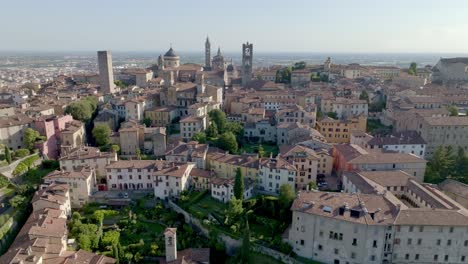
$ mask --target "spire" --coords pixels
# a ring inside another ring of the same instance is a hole
[[[208,43],[209,45],[210,41],[208,35],[207,35],[206,39],[206,43]]]
[[[221,52],[220,47],[219,45],[218,48],[217,55],[220,56],[221,56]]]

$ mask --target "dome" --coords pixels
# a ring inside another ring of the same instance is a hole
[[[233,71],[234,71],[234,66],[231,64],[229,64],[226,69],[226,70],[230,72]]]
[[[172,47],[164,54],[164,57],[178,57],[174,51]]]

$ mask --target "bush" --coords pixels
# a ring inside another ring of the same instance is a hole
[[[14,152],[14,156],[18,158],[22,158],[28,156],[30,153],[31,152],[27,149],[19,149]]]
[[[36,161],[39,159],[38,155],[34,155],[34,156],[29,157],[19,163],[12,173],[14,176],[20,175],[26,172],[34,163]]]
[[[59,167],[59,161],[53,160],[44,160],[42,163],[43,168],[48,169],[58,169]]]

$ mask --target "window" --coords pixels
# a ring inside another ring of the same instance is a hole
[[[352,245],[355,246],[357,245],[357,240],[358,239],[354,238],[353,239]]]
[[[438,239],[436,243],[437,245],[441,245],[441,239]]]
[[[411,226],[409,228],[409,232],[413,232],[413,228],[415,227]]]
[[[339,250],[336,248],[335,247],[334,252],[335,254],[339,254]]]
[[[444,257],[444,261],[447,262],[449,257],[450,256],[446,255]]]
[[[320,237],[323,237],[323,231],[320,231],[319,234]]]
[[[319,244],[318,246],[318,250],[321,250],[319,251],[323,250],[323,246]]]
[[[351,258],[354,259],[355,259],[356,255],[355,252],[351,252]]]
[[[424,226],[420,226],[419,228],[419,232],[423,232],[424,230]]]
[[[305,243],[304,240],[301,240],[300,243],[302,245],[306,244]]]
[[[438,254],[434,255],[434,261],[437,261],[438,259],[438,255],[436,255]]]
[[[371,261],[375,261],[376,258],[375,255],[371,255],[370,259]]]
[[[452,233],[453,233],[454,229],[454,227],[450,227],[449,232]]]
[[[407,243],[407,245],[411,245],[412,243],[412,239],[410,238],[408,238]]]
[[[464,242],[464,246],[467,247],[468,245],[468,240],[465,240]]]
[[[451,239],[447,240],[447,246],[450,246],[451,244],[451,240],[449,240]]]
[[[421,245],[422,241],[422,239],[420,237],[417,242],[418,245]]]
[[[408,260],[409,258],[409,254],[405,254],[405,259]]]
[[[376,248],[377,248],[377,242],[375,239],[373,242],[373,247]]]
[[[461,256],[461,262],[465,262],[465,256]]]
[[[415,254],[415,260],[419,260],[419,254]]]

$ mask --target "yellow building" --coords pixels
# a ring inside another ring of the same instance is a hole
[[[151,122],[153,126],[167,126],[171,124],[171,123],[178,115],[177,107],[169,106],[158,106],[160,107],[156,107],[146,110],[145,113],[145,118],[147,118],[151,119]]]
[[[207,165],[208,169],[216,173],[219,177],[224,178],[231,178],[235,177],[237,168],[240,168],[242,173],[244,177],[255,181],[257,176],[259,164],[259,159],[257,154],[251,154],[233,155],[223,152],[216,153],[209,153],[207,156]]]
[[[317,166],[317,174],[320,174],[331,175],[333,167],[333,163],[334,159],[330,151],[326,149],[317,149],[319,150],[315,150],[316,154],[319,158],[319,160]]]
[[[210,190],[211,184],[211,180],[214,175],[215,174],[209,171],[210,170],[205,170],[197,168],[193,168],[190,173],[190,174],[192,181],[192,186],[197,190]]]
[[[362,115],[350,118],[343,120],[333,119],[329,117],[325,117],[319,121],[318,121],[316,126],[318,131],[322,134],[329,143],[350,143],[350,137],[352,131],[360,131],[365,132],[367,124],[367,118]]]

